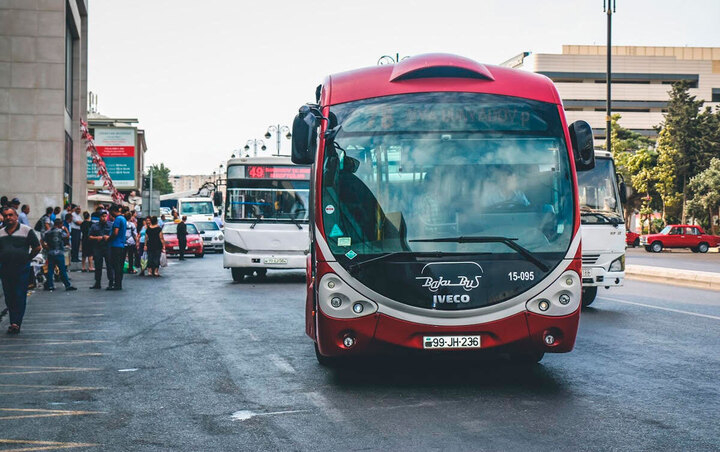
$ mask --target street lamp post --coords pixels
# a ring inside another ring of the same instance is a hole
[[[401,58],[397,52],[394,57],[389,55],[384,55],[379,58],[377,62],[377,65],[381,65],[394,64],[399,62],[404,59],[409,58],[409,56],[405,56]]]
[[[612,50],[611,43],[612,15],[615,11],[615,0],[604,0],[604,11],[607,15],[607,63],[606,86],[607,93],[606,106],[606,149],[608,152],[612,152],[611,143],[611,82],[612,78],[611,69],[611,56]]]
[[[278,156],[280,156],[281,142],[281,134],[284,133],[286,138],[289,139],[292,137],[289,127],[285,125],[281,126],[279,123],[278,125],[270,125],[267,130],[266,134],[264,135],[266,139],[270,139],[273,132],[276,136],[277,142],[277,146],[276,150]]]
[[[244,151],[249,151],[251,143],[253,145],[254,151],[254,156],[257,157],[257,151],[258,143],[261,147],[261,150],[264,151],[267,149],[263,140],[259,139],[249,139],[244,147]]]

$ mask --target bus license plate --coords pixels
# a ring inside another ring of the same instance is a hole
[[[265,258],[263,261],[264,264],[287,264],[288,262],[287,258]]]
[[[592,277],[592,273],[590,269],[583,269],[582,272],[582,277],[585,278],[590,278]]]
[[[477,335],[472,336],[423,336],[423,349],[456,349],[477,348],[481,348],[481,336]]]

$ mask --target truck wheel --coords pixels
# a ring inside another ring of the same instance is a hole
[[[242,282],[244,277],[246,273],[246,270],[242,268],[231,268],[231,272],[233,281],[238,282]]]
[[[336,367],[340,364],[341,360],[340,358],[321,355],[318,348],[317,343],[314,343],[315,356],[318,362],[321,366],[328,367]]]
[[[662,251],[663,247],[662,243],[658,241],[656,241],[652,243],[650,247],[652,252],[656,253],[660,253]]]
[[[590,287],[586,287],[582,289],[582,307],[586,307],[592,304],[596,297],[598,288],[595,285]]]
[[[697,248],[700,253],[707,253],[709,249],[709,245],[708,244],[703,242],[704,243],[700,243]]]

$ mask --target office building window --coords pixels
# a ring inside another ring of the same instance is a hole
[[[66,25],[65,59],[65,104],[66,110],[72,118],[73,90],[73,55],[74,37],[71,31],[71,28],[68,22]]]
[[[73,167],[73,140],[66,132],[65,137],[64,167],[64,182],[65,192],[72,196]]]
[[[720,88],[712,88],[712,94],[711,101],[714,102],[720,102]]]

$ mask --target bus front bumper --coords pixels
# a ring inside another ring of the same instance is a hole
[[[307,256],[303,253],[292,254],[278,253],[231,253],[225,250],[223,253],[223,264],[224,268],[260,268],[283,269],[305,269]]]
[[[625,275],[625,271],[611,272],[602,267],[593,267],[583,266],[582,269],[583,274],[582,277],[582,283],[583,287],[593,286],[602,287],[606,287],[623,286],[623,283]]]
[[[526,311],[495,321],[481,324],[457,326],[441,326],[420,324],[409,322],[378,313],[354,319],[338,319],[327,316],[320,309],[314,314],[317,316],[318,348],[321,354],[327,356],[348,356],[383,353],[394,348],[424,350],[423,341],[425,336],[445,336],[480,335],[480,349],[463,349],[464,350],[506,349],[527,350],[536,350],[552,353],[562,353],[571,351],[574,345],[578,328],[580,309],[569,315],[558,317],[541,315]],[[554,345],[546,345],[544,341],[546,334],[552,334],[555,339]],[[345,347],[345,339],[350,336],[355,340],[351,347]]]

